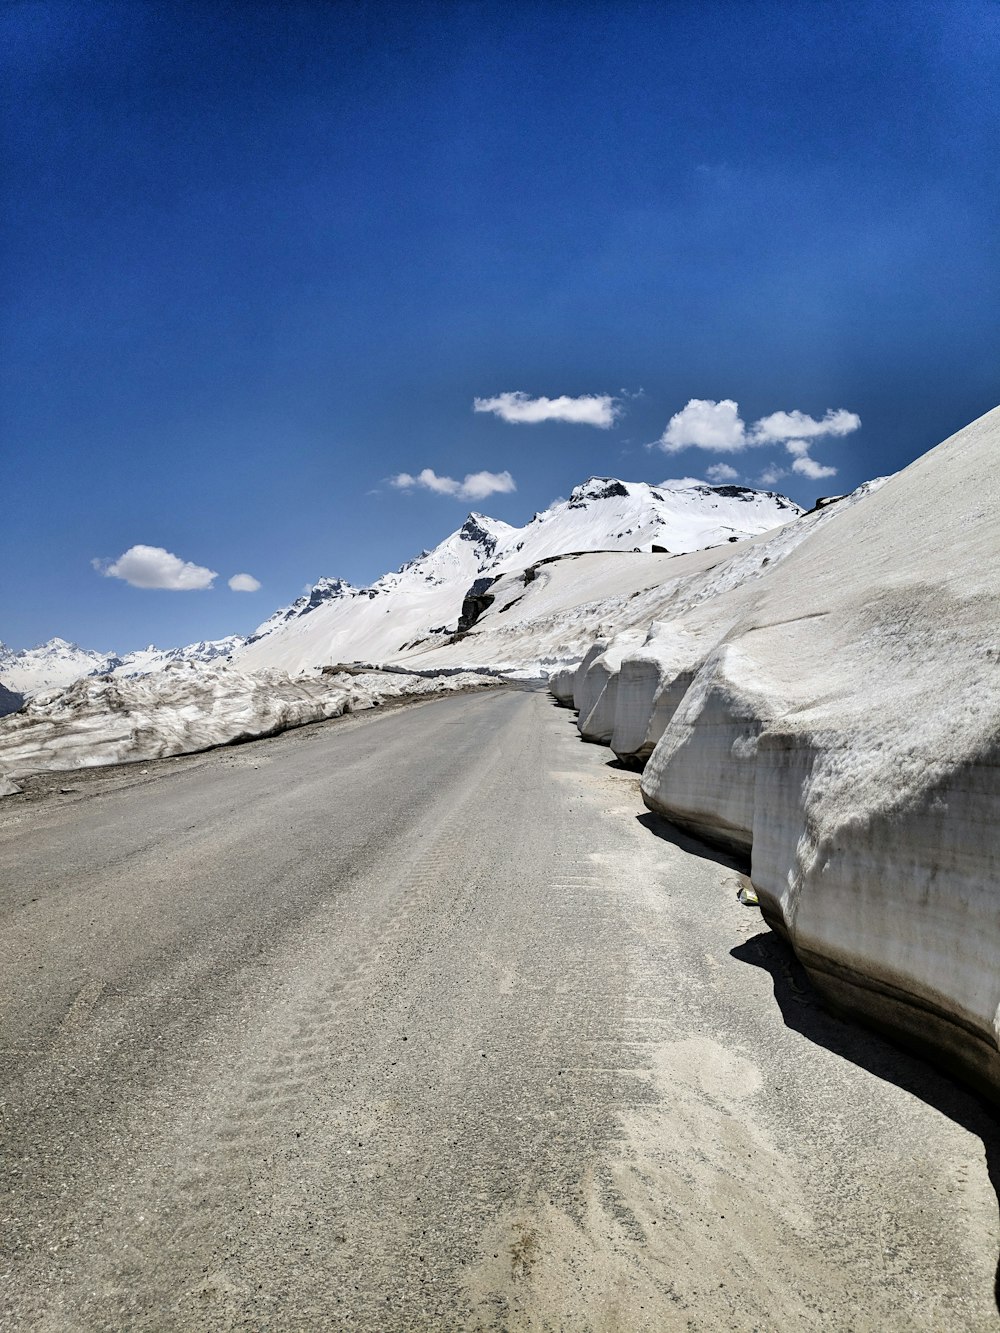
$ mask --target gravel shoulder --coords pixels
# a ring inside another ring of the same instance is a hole
[[[580,743],[571,716],[542,694],[502,689],[411,704],[389,715],[362,714],[248,745],[153,764],[48,776],[55,789],[0,803],[0,1064],[3,1068],[0,1326],[13,1329],[659,1329],[995,1329],[998,1134],[988,1112],[967,1092],[877,1036],[826,1015],[787,950],[737,898],[741,867],[687,840],[643,811],[635,775],[608,765],[608,750]]]

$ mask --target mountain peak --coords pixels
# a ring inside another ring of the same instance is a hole
[[[569,503],[573,508],[585,505],[587,501],[627,497],[630,493],[626,484],[616,478],[592,476],[571,491]]]
[[[502,537],[512,530],[509,525],[472,510],[468,515],[458,532],[460,539],[477,545],[483,548],[484,556],[492,555]]]

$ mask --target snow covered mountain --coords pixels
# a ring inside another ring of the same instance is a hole
[[[65,687],[83,677],[108,674],[124,677],[133,677],[161,670],[175,662],[209,663],[226,658],[245,641],[240,635],[214,641],[204,641],[179,648],[161,650],[152,645],[124,656],[85,649],[57,637],[32,649],[15,651],[0,643],[0,684],[16,694],[32,696],[44,690]]]
[[[457,629],[463,598],[474,582],[484,586],[505,572],[520,571],[550,557],[571,552],[607,550],[688,552],[757,535],[796,518],[803,511],[785,496],[733,486],[661,486],[594,477],[574,489],[569,499],[553,504],[520,529],[473,512],[444,542],[363,590],[336,579],[323,579],[295,603],[274,613],[233,656],[242,671],[272,666],[291,672],[334,662],[394,660],[418,647],[442,643]]]
[[[134,677],[162,670],[175,663],[220,664],[229,657],[242,671],[276,667],[289,672],[342,661],[388,662],[419,648],[443,644],[457,628],[465,594],[475,582],[488,584],[504,573],[519,572],[552,556],[599,550],[691,552],[764,533],[800,515],[800,507],[779,494],[733,486],[659,486],[594,476],[521,528],[472,512],[460,528],[434,548],[362,589],[337,578],[323,577],[303,596],[274,612],[247,640],[235,636],[164,650],[152,646],[123,656],[84,649],[57,638],[36,648],[16,652],[0,644],[0,685],[27,697],[95,674]]]
[[[620,481],[614,478],[592,477],[572,491],[569,498],[534,516],[523,529],[514,530],[488,571],[494,575],[525,568],[552,555],[598,550],[650,550],[655,546],[673,553],[684,553],[759,534],[796,517],[803,510],[782,495],[740,487],[699,484],[683,487]]]
[[[25,695],[31,695],[43,689],[65,687],[81,677],[108,670],[119,660],[112,654],[85,649],[59,638],[54,638],[46,643],[31,649],[16,651],[0,642],[0,681],[8,690]]]
[[[274,666],[292,673],[316,665],[355,660],[384,661],[398,656],[417,641],[454,632],[465,592],[517,530],[504,523],[473,512],[462,526],[438,545],[362,590],[336,579],[323,579],[306,595],[267,619],[234,657],[242,671]]]
[[[112,658],[107,670],[115,676],[131,678],[162,670],[175,663],[194,663],[199,664],[220,663],[246,642],[242,636],[232,635],[218,640],[202,641],[179,648],[161,650],[152,645],[145,649],[136,651],[119,658]]]

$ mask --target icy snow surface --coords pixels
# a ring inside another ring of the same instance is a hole
[[[576,695],[591,707],[580,730],[603,740],[608,721],[591,727],[596,693],[614,689],[612,742],[620,756],[646,765],[641,786],[648,805],[694,831],[751,852],[752,877],[766,918],[786,934],[818,986],[837,1004],[933,1050],[991,1092],[1000,1096],[1000,853],[998,849],[1000,734],[1000,490],[995,463],[1000,446],[1000,413],[997,408],[882,484],[866,487],[747,547],[727,562],[635,599],[650,606],[655,622],[641,648],[613,639],[592,660]]]

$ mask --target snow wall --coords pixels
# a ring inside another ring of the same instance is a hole
[[[63,689],[42,692],[29,701],[19,713],[0,719],[0,779],[8,779],[6,790],[0,780],[0,796],[18,791],[8,780],[33,773],[158,759],[269,736],[303,725],[378,706],[396,698],[438,694],[496,683],[487,676],[464,673],[427,677],[380,671],[346,674],[317,671],[293,677],[276,670],[246,673],[215,666],[179,662],[153,674],[137,678],[87,677]]]
[[[876,490],[868,488],[796,523],[796,544],[781,536],[755,576],[652,625],[646,639],[596,644],[578,672],[574,693],[581,733],[643,769],[642,792],[647,806],[704,838],[750,854],[752,878],[766,921],[787,938],[818,988],[836,1010],[860,1017],[925,1050],[1000,1101],[1000,524],[1000,488],[995,461],[1000,449],[1000,408],[956,434]]]

